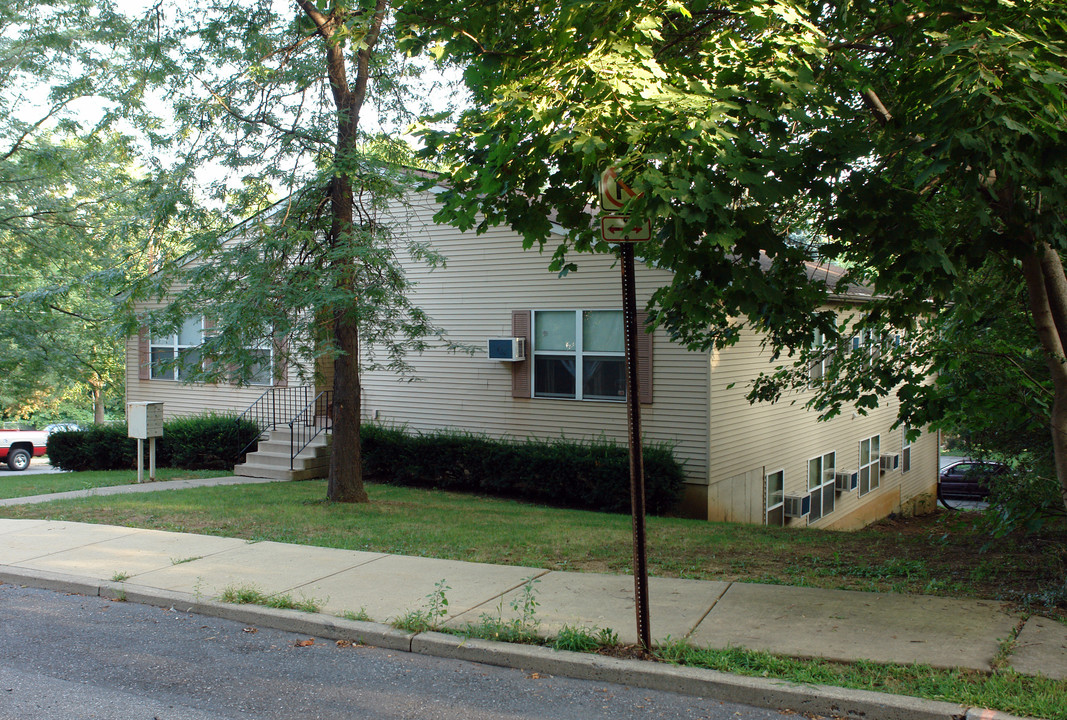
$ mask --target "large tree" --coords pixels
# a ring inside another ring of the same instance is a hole
[[[13,0],[0,7],[0,241],[3,269],[0,273],[0,394],[5,412],[23,417],[56,405],[73,395],[91,399],[91,417],[102,422],[105,397],[121,398],[123,354],[113,297],[143,256],[143,251],[158,225],[153,198],[144,191],[147,171],[139,168],[132,140],[125,132],[152,128],[154,122],[141,105],[146,82],[158,68],[153,61],[154,41],[131,44],[125,40],[141,26],[151,25],[152,14],[134,21],[116,13],[111,3],[92,0],[55,0],[47,3]]]
[[[450,3],[426,1],[410,11],[423,20],[411,46],[433,46],[464,61],[475,104],[452,131],[426,131],[428,150],[454,158],[441,219],[465,226],[507,223],[524,234],[528,246],[548,241],[550,211],[570,231],[555,253],[554,266],[565,273],[580,264],[570,250],[603,250],[593,212],[598,172],[614,164],[643,195],[630,202],[630,212],[653,219],[656,239],[641,246],[647,261],[675,271],[673,282],[655,293],[649,310],[656,321],[693,349],[730,344],[745,325],[762,332],[775,354],[792,354],[799,364],[760,381],[752,397],[775,398],[790,387],[810,386],[810,363],[838,347],[812,403],[831,415],[848,402],[863,410],[894,390],[903,401],[905,422],[927,422],[923,406],[945,386],[928,384],[929,343],[892,341],[895,332],[921,335],[917,318],[953,314],[962,279],[993,263],[992,277],[1014,276],[1026,283],[1028,308],[1055,390],[1050,426],[1062,496],[1067,505],[1067,285],[1059,255],[1067,248],[1067,180],[1060,163],[1067,124],[1067,5],[1049,0],[1015,3],[984,0],[966,5],[941,1],[815,3],[648,0],[591,3],[573,0],[546,9],[503,0],[442,20]],[[857,284],[873,287],[879,297],[843,317],[827,309],[827,300]],[[839,277],[809,272],[813,264],[836,259],[848,269]],[[851,334],[862,333],[872,352],[847,354]],[[813,345],[815,330],[828,342]]]
[[[173,147],[193,186],[240,224],[227,232],[214,225],[194,234],[195,253],[182,261],[178,275],[163,271],[135,291],[138,297],[170,297],[168,305],[148,320],[156,328],[173,329],[187,316],[201,314],[213,321],[199,357],[210,361],[185,370],[186,379],[245,381],[261,359],[248,348],[273,346],[277,369],[291,358],[307,369],[333,363],[333,442],[327,494],[332,501],[365,502],[360,446],[360,369],[373,363],[403,370],[405,353],[417,352],[436,331],[424,314],[406,300],[408,286],[396,254],[402,252],[434,263],[436,257],[401,227],[405,221],[404,198],[413,177],[401,167],[411,159],[402,142],[390,139],[422,109],[412,89],[419,70],[395,50],[397,29],[387,0],[297,1],[293,4],[256,1],[215,3],[206,7],[173,11],[171,56],[177,68],[169,94],[174,101],[177,144]]]
[[[124,345],[116,317],[116,298],[143,255],[143,240],[136,217],[143,200],[143,179],[132,176],[132,159],[126,141],[117,137],[60,140],[41,133],[1,168],[9,189],[0,223],[0,241],[4,250],[4,271],[0,279],[0,390],[5,412],[19,417],[45,413],[80,396],[94,422],[104,422],[105,400],[121,401],[124,372]]]

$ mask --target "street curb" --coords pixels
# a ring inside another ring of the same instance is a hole
[[[1024,720],[998,711],[968,708],[952,703],[833,686],[800,684],[787,681],[741,676],[710,670],[558,650],[540,646],[512,644],[431,632],[411,634],[380,623],[356,621],[321,614],[219,602],[187,594],[121,582],[90,580],[79,576],[0,565],[0,582],[157,606],[291,632],[450,659],[457,659],[527,671],[678,693],[765,708],[850,718],[875,718],[883,720]]]
[[[967,712],[965,720],[1035,720],[1014,715],[999,711],[986,709],[975,709],[971,708]]]
[[[740,676],[709,670],[652,662],[620,659],[591,654],[557,650],[541,646],[519,645],[428,632],[414,636],[411,651],[423,654],[515,668],[523,670],[671,692],[766,708],[787,709],[795,712],[848,717],[874,717],[880,720],[943,720],[962,717],[967,709],[956,704],[822,685],[805,685],[784,681]]]

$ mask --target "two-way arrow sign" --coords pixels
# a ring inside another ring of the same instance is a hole
[[[648,241],[651,237],[651,223],[647,221],[636,224],[627,231],[626,227],[631,215],[618,214],[601,216],[602,237],[605,241],[618,243]],[[617,168],[610,167],[601,173],[600,192],[600,203],[603,210],[610,211],[620,211],[630,200],[640,196],[619,178]]]

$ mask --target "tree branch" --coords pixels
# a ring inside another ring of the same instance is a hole
[[[69,98],[57,105],[53,106],[49,112],[30,127],[23,132],[8,152],[0,157],[0,162],[7,160],[16,153],[27,138],[50,118],[69,103],[74,98]]]
[[[870,109],[881,124],[885,125],[892,120],[892,116],[872,88],[862,91],[861,96],[865,105]]]

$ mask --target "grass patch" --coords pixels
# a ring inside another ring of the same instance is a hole
[[[439,630],[443,621],[447,616],[447,610],[449,603],[446,592],[451,589],[443,578],[435,584],[435,589],[425,596],[424,607],[420,609],[412,610],[393,620],[392,625],[398,629],[416,633]]]
[[[368,484],[369,505],[326,503],[324,481],[235,486],[69,500],[0,509],[0,517],[81,521],[378,552],[588,572],[629,572],[631,528],[628,515],[547,508],[518,502],[431,490]],[[1035,535],[992,540],[981,531],[978,513],[943,513],[927,517],[887,520],[855,533],[758,527],[657,517],[647,519],[650,573],[655,576],[773,583],[827,588],[918,593],[1015,601],[1018,607],[1062,620],[1067,617],[1063,578],[1067,529],[1052,526]],[[791,658],[738,649],[714,651],[670,644],[658,652],[663,660],[740,674],[903,694],[1058,720],[1067,720],[1067,682],[1022,676],[1002,666],[992,673],[870,663],[846,664]],[[533,582],[506,614],[504,605],[466,629],[441,628],[448,609],[447,584],[442,579],[417,610],[394,623],[412,631],[434,629],[501,640],[539,642],[566,649],[624,653],[609,632],[567,627],[551,640],[533,639],[538,623]],[[318,602],[266,595],[254,588],[234,587],[224,592],[223,601],[318,611]],[[363,609],[343,615],[352,620],[369,620]]]
[[[191,557],[179,558],[171,558],[170,560],[172,565],[178,565],[183,564],[197,560],[202,558],[204,556],[189,556]]]
[[[254,586],[244,585],[225,587],[219,597],[220,601],[233,604],[253,604],[278,609],[292,609],[310,613],[318,613],[321,609],[321,603],[312,598],[303,598],[298,600],[287,594],[267,595]]]
[[[971,706],[997,709],[1018,715],[1058,720],[1067,720],[1067,682],[1023,675],[1007,669],[985,674],[975,671],[937,669],[921,665],[901,665],[860,662],[846,664],[814,659],[797,659],[741,649],[711,650],[675,643],[660,648],[656,656],[668,662],[750,676],[775,678],[808,684],[822,684],[940,700]]]
[[[369,505],[326,503],[323,480],[191,489],[179,491],[64,500],[45,504],[0,508],[0,517],[79,521],[389,553],[573,571],[627,573],[631,567],[631,521],[628,515],[542,507],[519,502],[432,490],[368,484]],[[754,582],[839,589],[910,593],[1010,601],[1027,610],[1060,618],[1067,617],[1063,586],[1067,529],[1047,527],[1041,534],[992,540],[980,530],[978,513],[943,513],[927,517],[887,520],[856,532],[763,527],[659,517],[647,518],[649,570],[653,576]]]
[[[129,484],[136,484],[137,475],[136,470],[88,471],[84,472],[35,474],[30,475],[0,470],[0,499],[22,497]],[[172,468],[157,468],[156,481],[232,476],[232,471],[206,470],[188,470]],[[147,483],[147,469],[144,476]]]
[[[346,610],[342,612],[341,617],[350,621],[369,622],[374,622],[367,612],[365,607],[361,607],[358,611]]]
[[[127,572],[122,571],[118,571],[111,576],[111,581],[116,582],[123,582],[129,578],[130,574]]]

